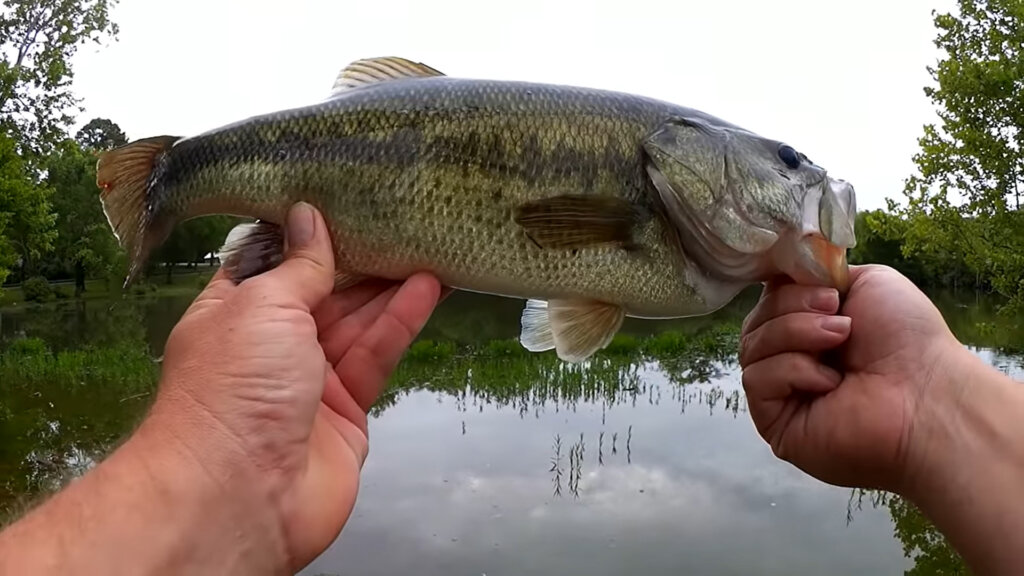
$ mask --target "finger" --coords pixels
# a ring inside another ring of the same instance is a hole
[[[400,283],[394,281],[379,279],[369,279],[336,293],[333,293],[323,300],[313,313],[318,329],[324,331],[368,304],[384,292],[390,289],[397,289]]]
[[[819,352],[832,349],[843,343],[849,336],[852,320],[848,317],[803,312],[789,314],[770,319],[758,328],[743,335],[741,339],[739,359],[741,366],[745,367],[770,356],[790,351],[807,352]]]
[[[766,358],[749,366],[743,370],[742,381],[745,392],[751,402],[762,402],[788,399],[795,393],[824,394],[833,391],[841,383],[841,376],[836,370],[818,361],[811,353],[795,352],[788,352]]]
[[[336,367],[340,379],[364,411],[368,411],[378,396],[403,355],[428,320],[436,306],[441,292],[441,287],[436,278],[427,274],[418,274],[409,278],[388,302],[386,307],[365,333],[348,351]]]
[[[355,342],[362,338],[367,331],[385,310],[389,303],[400,289],[402,285],[395,285],[377,294],[347,315],[330,325],[323,326],[319,331],[319,340],[329,362],[336,364],[341,360]]]
[[[366,435],[367,431],[367,414],[359,405],[342,383],[334,370],[333,366],[327,366],[328,370],[322,400],[326,407],[346,421],[350,422]]]
[[[837,290],[833,288],[795,284],[789,283],[766,288],[765,293],[753,310],[749,313],[744,322],[742,329],[744,333],[753,331],[770,319],[793,313],[804,312],[814,312],[824,314],[833,314],[837,312],[839,307],[839,295]]]
[[[800,399],[794,397],[802,395],[823,395],[835,390],[841,382],[840,374],[818,361],[809,354],[793,352],[769,357],[746,368],[741,375],[751,417],[762,436],[772,436],[778,425],[791,419],[793,412],[801,406]]]
[[[295,299],[297,304],[308,310],[313,309],[332,292],[334,284],[334,260],[333,247],[325,224],[322,217],[317,210],[308,204],[301,202],[293,206],[288,215],[286,229],[288,250],[282,263],[259,278],[260,282],[275,286],[275,293],[286,294]]]

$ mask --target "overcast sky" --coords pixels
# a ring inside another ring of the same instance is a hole
[[[882,207],[886,197],[899,197],[903,181],[910,173],[922,125],[936,116],[922,89],[930,81],[925,67],[937,60],[931,10],[950,10],[953,0],[624,0],[593,2],[558,0],[360,0],[293,0],[272,2],[252,0],[122,0],[113,15],[121,28],[120,41],[105,48],[87,47],[77,56],[75,89],[87,107],[80,123],[97,116],[114,119],[132,139],[162,134],[189,135],[256,114],[315,102],[325,97],[341,67],[354,59],[392,54],[424,62],[451,76],[524,80],[587,86],[639,93],[703,110],[770,137],[787,141],[833,174],[854,183],[861,208]]]

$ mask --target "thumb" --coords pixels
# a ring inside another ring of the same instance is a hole
[[[287,248],[283,262],[265,274],[267,282],[273,284],[278,291],[295,299],[308,310],[316,307],[318,303],[329,295],[334,288],[335,268],[333,247],[326,225],[320,213],[312,206],[304,202],[300,202],[293,205],[288,214],[285,228]]]

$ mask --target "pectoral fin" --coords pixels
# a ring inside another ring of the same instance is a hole
[[[629,248],[633,242],[633,231],[640,217],[640,213],[635,206],[623,199],[608,196],[586,195],[565,195],[536,201],[521,205],[516,211],[515,220],[538,246],[549,249],[570,249],[609,244],[615,244]]]
[[[547,303],[531,300],[524,311],[522,321],[523,329],[521,341],[528,350],[537,351],[555,349],[560,359],[574,363],[583,361],[608,345],[620,328],[625,316],[624,310],[616,305],[590,300],[555,299]]]
[[[230,231],[220,252],[221,266],[236,284],[277,267],[284,259],[285,240],[282,226],[267,222],[239,224]],[[335,292],[356,285],[367,278],[340,270],[335,273]]]
[[[265,222],[239,224],[231,230],[220,252],[221,267],[226,271],[229,278],[238,283],[276,267],[283,260],[284,238],[281,226]]]

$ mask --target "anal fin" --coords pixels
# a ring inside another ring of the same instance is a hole
[[[528,302],[522,317],[522,329],[521,341],[524,347],[532,351],[555,349],[559,358],[565,361],[575,363],[585,360],[608,345],[621,327],[626,312],[619,306],[594,300],[572,299],[555,299],[546,303],[533,300]]]

